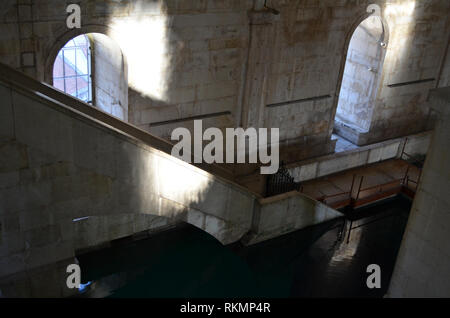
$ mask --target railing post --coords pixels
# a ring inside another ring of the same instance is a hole
[[[347,243],[348,245],[350,241],[350,237],[352,229],[353,224],[353,220],[351,220],[350,223],[349,231],[348,234],[347,239]]]
[[[353,177],[351,186],[349,194],[349,198],[351,199],[352,197],[354,184],[356,176],[356,174],[354,174]]]
[[[403,159],[403,154],[405,153],[405,149],[408,142],[408,137],[406,137],[403,145],[401,155],[400,154],[400,159]]]
[[[403,185],[405,183],[406,179],[408,176],[409,171],[410,167],[410,166],[408,163],[407,169],[405,175],[405,177],[403,179]]]
[[[363,179],[364,181],[364,176],[361,176],[361,179],[357,195],[355,202],[359,199],[360,192],[362,187]]]
[[[423,171],[421,169],[420,172],[417,182],[416,187],[416,192],[418,190],[419,184],[420,183]]]

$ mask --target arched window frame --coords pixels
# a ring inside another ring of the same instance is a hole
[[[347,58],[352,37],[356,30],[363,21],[373,15],[373,13],[364,13],[357,17],[348,29],[342,49],[342,55],[340,65],[339,75],[335,91],[333,106],[333,112],[331,113],[331,117],[329,131],[331,137],[336,128],[336,116],[339,100]],[[384,80],[383,75],[386,56],[390,41],[390,31],[391,29],[388,22],[383,15],[376,15],[381,21],[383,29],[383,38],[382,45],[385,51],[381,64],[384,66],[379,70],[379,74],[377,84],[377,89],[381,88]],[[359,139],[359,132],[355,139],[347,135],[347,139],[351,140],[352,142],[361,146],[364,145],[364,142],[360,143],[356,139]],[[372,128],[372,122],[369,129],[369,132]],[[351,134],[355,132],[352,128],[351,130]]]

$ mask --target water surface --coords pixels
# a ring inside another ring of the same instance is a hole
[[[411,206],[410,201],[400,196],[392,200],[348,213],[343,218],[308,228],[246,248],[238,243],[225,247],[207,233],[187,224],[138,241],[124,240],[105,249],[78,256],[82,271],[83,297],[178,297],[217,297],[222,298],[237,297],[382,297],[386,293]],[[382,289],[371,290],[366,287],[367,267],[370,263],[380,265],[382,272]],[[350,225],[355,229],[348,235]]]

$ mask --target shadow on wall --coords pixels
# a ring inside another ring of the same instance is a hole
[[[193,130],[192,120],[180,121],[175,124],[151,124],[208,114],[216,114],[233,111],[236,103],[237,83],[241,75],[239,62],[240,43],[231,43],[232,48],[222,51],[210,51],[210,39],[215,37],[230,38],[238,38],[240,30],[231,25],[223,28],[205,26],[209,22],[199,23],[196,13],[205,13],[206,3],[198,1],[191,2],[184,7],[179,3],[171,3],[164,1],[136,1],[130,8],[129,18],[121,17],[119,6],[115,15],[114,11],[107,23],[111,28],[111,37],[119,43],[129,63],[129,121],[138,127],[158,136],[169,139],[173,128],[184,127]],[[231,115],[226,114],[205,120],[204,126],[222,127],[234,127],[234,120]]]
[[[57,206],[58,213],[68,214],[67,221],[77,220],[81,224],[88,221],[84,218],[99,215],[108,215],[111,223],[100,221],[92,226],[99,229],[99,238],[95,241],[109,240],[117,235],[121,236],[132,228],[142,226],[129,218],[115,217],[111,214],[149,214],[188,222],[209,232],[222,241],[237,239],[245,233],[250,223],[252,205],[245,205],[244,210],[249,214],[236,215],[233,211],[240,210],[239,190],[215,179],[210,175],[198,169],[152,150],[98,131],[89,124],[78,123],[71,125],[63,125],[67,131],[71,138],[66,140],[52,130],[54,125],[50,125],[42,140],[53,140],[57,145],[65,140],[70,150],[60,156],[72,155],[75,157],[64,160],[71,168],[65,182],[73,191],[63,194],[58,192],[57,197],[61,196],[63,201],[74,200],[78,202],[74,208],[67,202],[68,211],[63,211]],[[122,65],[119,61],[110,58],[113,53],[121,51],[128,64],[128,81],[130,89],[130,113],[133,114],[133,109],[144,109],[156,105],[161,109],[177,103],[186,96],[194,92],[194,87],[188,90],[176,89],[180,79],[172,77],[173,70],[178,67],[186,67],[186,56],[172,51],[187,49],[165,33],[169,23],[165,15],[167,10],[165,2],[157,1],[137,1],[132,5],[129,17],[112,13],[107,27],[88,26],[78,32],[92,33],[95,54],[104,55],[106,60],[95,59],[93,69],[97,78],[105,74],[104,70],[109,64]],[[101,102],[102,84],[100,79],[96,85],[97,101]],[[120,46],[120,50],[114,47],[108,37]],[[171,107],[170,112],[175,108],[183,112],[186,108]],[[233,218],[237,218],[230,225],[226,222]],[[190,61],[200,62],[189,56]],[[53,122],[68,120],[60,118]],[[177,94],[168,94],[169,89]],[[46,152],[45,148],[40,150]]]
[[[448,29],[445,21],[434,21],[434,17],[440,12],[449,11],[449,2],[440,2],[426,3],[422,1],[406,0],[399,3],[386,3],[381,12],[382,19],[386,21],[388,40],[386,55],[382,70],[379,75],[380,81],[374,88],[379,91],[372,98],[371,107],[353,107],[358,100],[358,94],[345,94],[344,88],[360,89],[361,85],[346,86],[344,78],[340,97],[345,99],[347,103],[340,103],[337,113],[335,129],[337,133],[359,145],[363,145],[417,133],[432,128],[431,111],[426,102],[429,90],[437,85],[436,80],[446,43],[437,40],[437,36]],[[357,81],[363,80],[356,75]],[[348,55],[353,54],[349,49]],[[363,120],[358,119],[361,114]],[[348,125],[341,125],[340,121]],[[349,73],[346,67],[345,74]],[[346,112],[344,117],[343,110]]]
[[[391,34],[384,64],[384,71],[382,75],[382,82],[376,99],[370,127],[372,138],[379,140],[417,133],[426,129],[430,109],[426,103],[429,90],[434,87],[436,74],[440,64],[441,56],[445,43],[434,42],[432,35],[440,30],[445,30],[445,21],[434,21],[433,14],[439,12],[448,11],[448,1],[444,4],[437,2],[430,3],[414,0],[410,0],[399,3],[387,3],[383,12],[384,17],[391,27]],[[439,47],[435,47],[436,44],[442,45],[442,52]],[[430,20],[427,24],[419,22]]]
[[[0,139],[4,142],[0,150],[3,159],[0,172],[21,176],[10,180],[0,192],[0,221],[18,225],[2,229],[0,278],[19,273],[24,273],[74,257],[74,250],[93,246],[151,228],[167,225],[164,218],[174,222],[187,222],[211,234],[225,245],[238,240],[247,232],[251,224],[254,196],[232,184],[218,179],[203,171],[102,125],[50,101],[42,99],[33,92],[25,92],[2,82],[0,86],[0,93],[4,102],[2,109]]]
[[[95,105],[99,108],[108,113],[125,121],[128,121],[128,74],[127,63],[118,44],[107,36],[97,33],[91,33],[93,45],[93,82],[95,89]]]

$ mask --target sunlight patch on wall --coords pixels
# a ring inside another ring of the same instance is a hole
[[[401,61],[410,48],[411,37],[412,39],[411,32],[413,31],[414,19],[414,15],[416,7],[416,0],[411,1],[406,1],[402,3],[387,3],[384,12],[385,17],[391,26],[392,36],[388,50],[392,55],[393,60]]]
[[[401,3],[388,3],[386,4],[385,15],[387,16],[391,16],[393,15],[398,16],[402,15],[403,16],[411,16],[414,12],[416,5],[416,0],[412,0],[412,1]]]
[[[203,201],[208,192],[212,182],[211,177],[206,175],[191,168],[184,164],[180,164],[173,160],[167,160],[161,159],[158,164],[158,180],[159,184],[160,196],[175,202],[181,203],[185,206],[192,206],[192,205]]]
[[[142,12],[142,13],[132,14],[127,18],[113,18],[109,25],[112,29],[110,36],[115,39],[120,46],[128,62],[128,71],[129,87],[148,97],[162,101],[166,100],[167,84],[168,80],[167,76],[169,64],[168,61],[169,54],[167,52],[167,20],[158,3],[148,3],[145,8],[135,8],[135,12]],[[158,14],[148,14],[148,11],[153,11]]]

